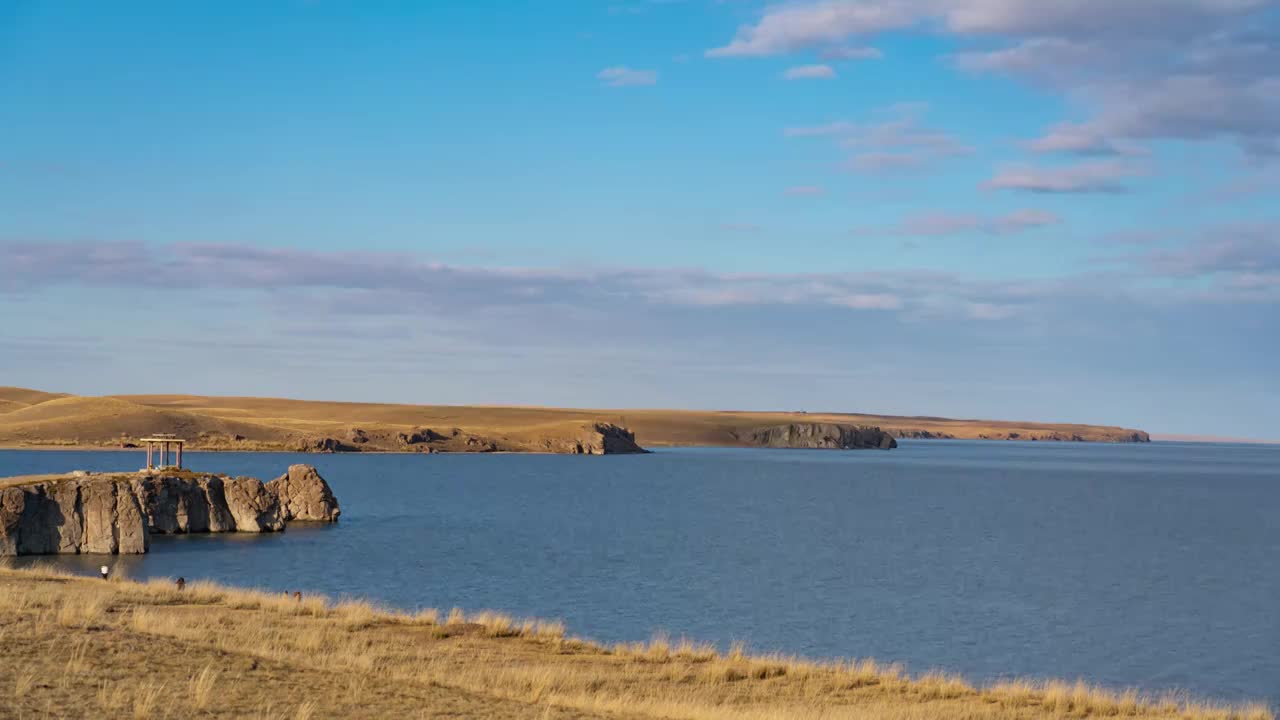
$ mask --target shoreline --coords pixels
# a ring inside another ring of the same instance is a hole
[[[517,619],[502,613],[425,610],[412,613],[385,610],[358,599],[337,601],[303,592],[301,601],[282,595],[194,581],[179,593],[171,581],[100,580],[46,569],[13,569],[0,563],[0,629],[6,630],[12,651],[0,657],[1,674],[15,678],[17,712],[42,709],[54,696],[67,716],[112,715],[131,709],[140,717],[236,717],[274,707],[293,717],[339,717],[351,715],[394,717],[426,709],[450,708],[453,717],[686,718],[693,720],[836,718],[1037,718],[1122,716],[1198,720],[1275,720],[1274,712],[1261,703],[1216,703],[1179,696],[1104,689],[1079,682],[1008,680],[980,686],[938,671],[912,675],[896,665],[867,660],[819,661],[776,654],[748,654],[740,644],[725,652],[707,644],[657,635],[647,643],[604,644],[566,636],[562,622]],[[175,701],[170,712],[146,700],[162,685]],[[145,679],[128,670],[146,663]]]
[[[326,451],[306,450],[204,447],[187,443],[184,453],[265,453],[307,455],[562,455],[567,453],[535,450],[491,450],[481,451],[441,450],[432,452],[374,449]],[[898,442],[921,443],[956,443],[969,442],[987,444],[1017,444],[1053,446],[1064,445],[1100,445],[1104,446],[1147,445],[1166,443],[1191,444],[1278,444],[1267,441],[1167,440],[1154,440],[1142,443],[1097,441],[1041,440],[944,437],[918,438],[900,438]],[[0,450],[145,452],[144,447],[126,448],[113,445],[75,444],[68,445],[8,443],[0,442]],[[741,444],[716,444],[694,443],[650,442],[644,446],[649,453],[654,449],[734,449],[827,450],[830,448],[788,448]],[[642,455],[647,453],[606,453],[610,455]]]

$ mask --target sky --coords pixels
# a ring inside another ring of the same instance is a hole
[[[259,2],[12,0],[0,4],[0,383],[83,394],[194,393],[427,403],[837,411],[1116,424],[1165,433],[1280,439],[1280,0],[842,0],[428,1],[263,0]]]

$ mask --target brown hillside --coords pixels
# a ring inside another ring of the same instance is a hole
[[[91,398],[6,389],[8,397],[37,400],[36,404],[0,412],[0,445],[116,445],[122,436],[135,437],[156,432],[171,432],[194,441],[195,448],[466,451],[532,451],[571,446],[591,435],[599,422],[632,429],[640,446],[710,445],[721,446],[747,445],[750,433],[769,426],[816,423],[881,427],[897,437],[922,437],[1120,442],[1146,441],[1146,433],[1121,427],[828,413],[662,410],[602,410],[566,408],[422,405],[312,401],[267,398],[166,395],[131,395]],[[411,435],[427,439],[406,444]]]
[[[29,407],[29,405],[15,401],[6,400],[0,399],[0,414],[2,414],[26,407]]]
[[[23,388],[4,386],[0,386],[0,401],[6,401],[23,405],[31,405],[67,396],[65,393],[51,393]]]
[[[1110,426],[977,420],[836,413],[657,410],[612,410],[530,407],[413,405],[311,401],[257,398],[164,395],[152,396],[118,396],[151,407],[172,408],[230,418],[247,418],[301,428],[327,425],[457,426],[478,431],[509,430],[556,422],[599,420],[622,425],[636,432],[638,443],[647,446],[682,445],[737,445],[735,434],[765,426],[792,423],[829,423],[879,426],[899,437],[945,437],[975,439],[1025,439],[1133,442],[1135,434],[1144,439],[1142,431]]]
[[[0,416],[0,442],[35,444],[50,443],[117,444],[121,437],[137,438],[151,433],[164,432],[194,438],[202,434],[239,435],[251,440],[269,441],[281,439],[282,433],[278,428],[174,410],[162,410],[112,398],[95,398],[71,396],[57,398],[7,412]]]

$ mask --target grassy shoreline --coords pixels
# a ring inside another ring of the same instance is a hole
[[[515,619],[502,613],[425,610],[414,614],[384,610],[360,600],[335,601],[306,594],[300,601],[281,595],[192,581],[181,593],[167,580],[140,582],[77,577],[46,569],[0,569],[0,717],[238,717],[311,719],[345,717],[684,718],[691,720],[856,719],[1129,717],[1201,720],[1274,720],[1275,714],[1262,704],[1230,705],[1092,687],[1083,683],[1008,681],[981,687],[938,672],[910,676],[899,667],[870,661],[818,662],[782,655],[750,655],[739,646],[723,654],[712,646],[658,636],[648,643],[605,645],[566,636],[562,623]]]

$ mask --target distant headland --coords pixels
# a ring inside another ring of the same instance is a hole
[[[130,448],[149,433],[172,433],[187,440],[187,449],[210,450],[322,452],[528,452],[579,454],[643,453],[645,447],[691,446],[891,449],[898,438],[921,438],[1130,443],[1151,441],[1142,430],[1108,426],[829,413],[676,410],[618,410],[527,407],[418,405],[314,401],[265,398],[165,395],[79,396],[0,386],[0,447]]]

